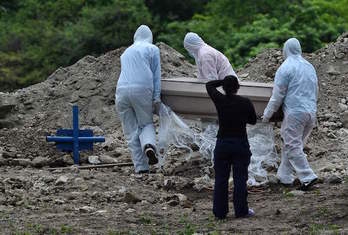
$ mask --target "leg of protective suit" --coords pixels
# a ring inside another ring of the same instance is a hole
[[[305,125],[303,133],[303,145],[305,145],[309,136],[311,133],[316,124],[314,123],[316,123],[316,119],[315,117],[311,117],[311,118]]]
[[[284,137],[285,151],[290,163],[294,169],[298,177],[302,183],[311,181],[318,177],[314,173],[312,169],[311,169],[307,160],[307,155],[303,151],[303,146],[304,146],[303,142],[305,137],[304,133],[308,132],[308,128],[310,128],[310,122],[312,122],[311,116],[308,114],[297,114],[295,115],[290,115],[287,117],[287,124],[284,129]]]
[[[283,145],[282,150],[281,158],[281,162],[277,172],[277,177],[280,181],[281,183],[286,184],[292,184],[295,178],[294,177],[293,173],[294,171],[290,162],[288,158],[287,154],[285,154],[285,145]]]
[[[294,170],[291,165],[288,157],[286,153],[286,151],[285,142],[284,144],[283,142],[281,157],[281,162],[277,172],[277,177],[280,181],[281,183],[286,184],[292,184],[294,180],[294,176],[293,174]],[[284,130],[287,125],[287,120],[288,119],[284,118],[281,128],[281,134],[283,141],[284,142],[285,134]]]
[[[156,139],[155,128],[153,124],[149,124],[145,126],[144,126],[141,131],[140,136],[139,135],[142,150],[144,151],[145,147],[145,145],[150,144],[156,149]]]
[[[124,89],[124,90],[117,91],[117,99],[116,97],[117,110],[119,114],[123,129],[123,132],[127,141],[129,149],[131,150],[132,159],[134,164],[135,170],[137,172],[145,170],[149,170],[148,159],[144,154],[141,147],[139,136],[139,128],[137,119],[129,98],[128,90]]]
[[[131,97],[132,105],[134,108],[135,113],[140,129],[140,136],[139,136],[142,149],[143,151],[145,145],[150,144],[156,149],[156,139],[155,128],[153,122],[152,92],[150,89],[136,88],[132,88],[131,91]]]

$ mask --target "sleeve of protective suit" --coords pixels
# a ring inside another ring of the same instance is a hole
[[[199,78],[200,79],[217,80],[218,80],[218,77],[215,58],[211,56],[203,58],[202,59],[200,63],[201,76],[203,77]]]
[[[286,71],[286,66],[281,66],[276,73],[274,85],[272,95],[265,110],[264,111],[263,117],[263,121],[269,121],[269,120],[272,116],[280,107],[283,102],[285,95],[286,97],[289,81],[289,76],[287,72]]]
[[[156,102],[160,102],[161,83],[161,73],[160,56],[160,52],[158,48],[156,48],[152,59],[152,64],[151,69],[153,73],[153,85],[154,89],[153,94],[153,101]]]

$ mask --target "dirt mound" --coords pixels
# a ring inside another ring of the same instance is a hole
[[[0,93],[1,102],[0,106],[13,105],[13,110],[9,113],[7,118],[0,120],[0,127],[8,127],[15,126],[19,124],[44,127],[46,128],[67,127],[71,126],[72,115],[71,108],[73,104],[79,105],[80,115],[80,120],[84,125],[97,126],[105,130],[117,128],[119,124],[114,108],[115,100],[114,95],[117,82],[120,72],[120,56],[123,52],[125,48],[121,48],[107,53],[97,58],[91,56],[87,56],[80,60],[75,64],[66,68],[59,68],[43,82],[17,91],[13,93]],[[163,43],[158,43],[161,52],[162,68],[162,78],[167,78],[175,76],[193,76],[194,70],[194,66],[184,60],[184,56]]]
[[[99,57],[86,56],[75,64],[66,68],[60,68],[51,75],[46,81],[12,93],[0,93],[0,139],[2,143],[1,147],[7,158],[1,157],[0,163],[17,165],[19,161],[23,165],[30,165],[35,158],[49,156],[55,164],[60,165],[53,159],[61,159],[61,154],[55,152],[44,140],[46,133],[53,133],[58,127],[72,128],[72,104],[78,104],[80,112],[80,126],[92,128],[96,134],[107,136],[107,143],[103,144],[105,151],[112,155],[115,148],[123,148],[121,156],[128,155],[115,108],[114,94],[117,81],[120,71],[120,56],[125,48],[120,48]],[[348,121],[347,112],[348,88],[347,84],[348,76],[348,33],[339,37],[337,41],[314,53],[305,55],[317,70],[320,86],[320,92],[318,118],[319,122],[318,128],[314,131],[308,146],[310,156],[322,156],[325,152],[338,161],[341,157],[347,155],[347,129]],[[283,61],[280,50],[271,49],[264,52],[254,58],[242,69],[238,73],[242,80],[252,80],[264,82],[272,82],[276,70]],[[195,77],[195,66],[186,61],[183,55],[163,43],[159,43],[162,65],[162,78],[179,77]]]
[[[20,233],[47,234],[127,234],[174,233],[183,234],[202,233],[206,234],[254,233],[277,234],[287,231],[291,234],[314,233],[347,233],[348,157],[348,91],[348,34],[344,34],[335,42],[312,54],[304,55],[317,69],[320,86],[318,125],[313,132],[305,149],[310,163],[320,178],[314,190],[306,192],[295,190],[297,186],[286,188],[280,186],[274,176],[276,169],[269,169],[269,184],[249,189],[249,202],[256,212],[255,218],[243,220],[231,218],[234,205],[230,204],[230,214],[226,221],[216,222],[211,215],[212,203],[213,173],[209,160],[203,160],[198,151],[186,162],[183,150],[171,149],[165,165],[154,174],[136,175],[132,166],[101,169],[80,170],[74,166],[64,169],[49,170],[46,166],[64,166],[73,164],[71,156],[57,151],[45,141],[45,136],[60,127],[72,128],[72,104],[78,104],[80,111],[80,128],[93,128],[94,134],[106,136],[106,142],[95,146],[97,158],[104,163],[129,161],[130,157],[114,107],[114,96],[116,84],[120,71],[120,56],[125,48],[115,50],[97,58],[87,56],[68,68],[60,68],[42,83],[11,93],[0,93],[0,234]],[[282,62],[281,51],[272,49],[257,56],[238,72],[241,79],[265,82],[272,82],[276,70]],[[159,43],[162,63],[162,77],[194,77],[196,68],[186,61],[182,55],[163,43]],[[86,162],[91,153],[81,153],[81,163]],[[280,148],[279,128],[275,128],[277,143],[276,148]],[[44,167],[40,170],[27,166]]]
[[[117,137],[120,130],[120,123],[115,110],[115,90],[120,71],[120,56],[126,48],[120,48],[99,57],[86,56],[75,64],[65,68],[59,68],[43,82],[17,91],[13,93],[0,93],[0,137],[1,147],[9,157],[0,161],[0,165],[5,164],[17,165],[18,161],[13,159],[23,159],[22,165],[30,165],[25,159],[32,160],[38,156],[50,157],[52,161],[58,153],[52,152],[51,148],[45,141],[45,136],[48,132],[53,134],[56,128],[72,128],[72,105],[77,104],[79,108],[80,127],[91,127],[97,135],[111,133],[117,130]],[[194,76],[195,67],[191,64],[184,60],[184,56],[163,43],[159,43],[162,65],[162,78],[167,78],[181,76]]]

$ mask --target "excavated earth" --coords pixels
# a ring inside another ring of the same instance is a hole
[[[104,163],[129,163],[130,157],[115,108],[114,92],[120,71],[120,56],[125,48],[117,49],[99,57],[86,56],[72,66],[58,69],[44,82],[10,93],[0,93],[0,234],[223,234],[246,233],[265,234],[348,234],[348,53],[348,33],[344,33],[334,42],[312,54],[303,55],[315,66],[319,78],[320,94],[318,106],[318,125],[313,131],[304,149],[311,165],[320,178],[319,183],[310,190],[305,192],[279,185],[274,176],[276,169],[269,169],[269,183],[256,187],[249,187],[249,204],[256,212],[256,216],[249,219],[234,219],[231,192],[230,213],[226,221],[215,221],[212,212],[212,201],[213,171],[210,167],[210,161],[204,159],[195,151],[192,158],[185,160],[186,153],[173,148],[162,169],[152,169],[153,173],[145,175],[135,175],[132,166],[115,166],[111,168],[81,169],[74,167],[71,154],[58,152],[51,143],[46,143],[45,136],[54,134],[57,128],[72,128],[72,105],[78,104],[80,113],[80,127],[93,129],[95,135],[104,135],[107,142],[94,145],[94,152],[82,152],[80,162],[82,166],[94,160]],[[272,49],[263,52],[237,72],[241,79],[272,83],[276,70],[282,62],[281,50]],[[159,43],[162,63],[162,78],[185,77],[195,77],[195,67],[176,51],[163,43]],[[280,152],[281,147],[279,124],[275,124],[276,148]]]

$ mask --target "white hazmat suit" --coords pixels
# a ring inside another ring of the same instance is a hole
[[[285,60],[276,72],[274,86],[272,95],[263,115],[263,121],[267,122],[273,114],[283,104],[284,119],[281,128],[281,134],[283,141],[282,156],[281,163],[278,169],[277,176],[282,184],[292,184],[295,178],[293,173],[295,173],[304,186],[317,178],[308,163],[306,154],[303,151],[304,144],[306,139],[310,134],[315,124],[316,120],[318,84],[316,72],[313,66],[301,56],[302,51],[299,41],[294,38],[287,40],[284,46],[283,53]]]
[[[153,122],[153,103],[160,103],[160,78],[161,74],[160,63],[160,55],[159,48],[152,44],[153,37],[151,30],[146,25],[141,25],[136,31],[134,37],[134,43],[128,48],[124,52],[121,56],[121,73],[117,84],[116,95],[116,108],[119,114],[123,129],[124,134],[131,152],[132,158],[136,172],[149,170],[148,158],[144,155],[144,149],[145,145],[150,144],[155,147],[156,145],[156,139],[155,130]]]
[[[184,39],[184,47],[195,60],[197,66],[198,72],[198,79],[215,80],[223,80],[226,76],[230,75],[237,76],[232,67],[227,57],[219,51],[208,45],[195,33],[189,32],[191,33],[187,33]]]

